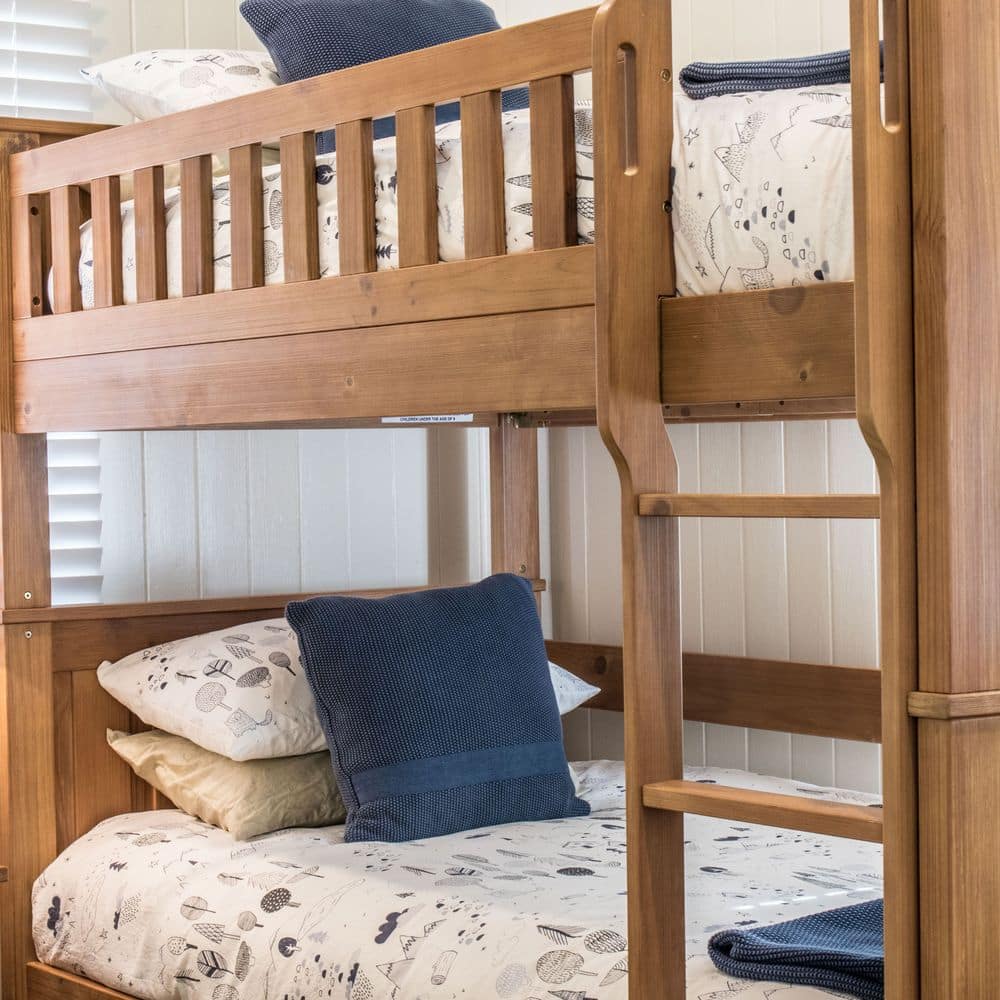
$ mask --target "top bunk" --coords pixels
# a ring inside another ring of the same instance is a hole
[[[582,185],[604,142],[620,144],[627,160],[632,129],[651,128],[663,153],[662,178],[690,142],[690,127],[675,137],[673,122],[575,104],[574,77],[590,70],[600,52],[594,7],[142,123],[44,143],[22,126],[24,150],[8,156],[1,200],[9,211],[10,294],[5,297],[6,426],[16,432],[255,426],[348,426],[429,414],[462,414],[476,422],[512,412],[526,422],[590,423],[597,404],[595,307],[601,233]],[[855,303],[850,216],[850,140],[831,156],[841,196],[821,202],[848,232],[841,261],[808,263],[808,280],[774,278],[763,239],[759,268],[716,265],[697,288],[703,262],[678,251],[692,279],[675,278],[672,235],[701,224],[696,214],[670,222],[680,184],[664,181],[633,248],[660,263],[661,397],[667,419],[744,419],[763,416],[850,415],[855,411]],[[616,50],[625,90],[652,87],[624,46]],[[500,92],[528,84],[530,111],[501,114]],[[461,123],[434,129],[434,105],[461,101]],[[372,120],[395,115],[396,138],[372,143]],[[335,128],[337,154],[316,157],[316,134]],[[746,125],[733,121],[734,155],[746,155]],[[670,66],[656,72],[655,85],[673,87]],[[213,157],[224,157],[226,177],[213,176]],[[171,188],[165,168],[175,167],[180,186]],[[708,142],[704,157],[727,159]]]

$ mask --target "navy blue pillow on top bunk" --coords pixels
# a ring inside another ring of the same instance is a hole
[[[348,810],[345,841],[407,841],[500,824],[588,815],[589,804],[577,798],[565,755],[560,719],[533,592],[528,581],[512,575],[498,575],[472,586],[426,591],[375,599],[329,596],[289,604],[286,617],[298,636],[304,668],[315,697],[341,793]]]
[[[491,9],[480,0],[244,0],[239,10],[270,53],[282,82],[288,83],[492,31],[500,27]],[[528,107],[528,93],[524,88],[503,93],[503,107],[506,112]],[[437,106],[437,124],[456,121],[460,118],[458,103]],[[375,139],[395,135],[393,117],[374,122]],[[335,148],[331,132],[319,135],[319,152],[331,152]]]

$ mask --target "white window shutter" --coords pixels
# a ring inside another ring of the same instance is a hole
[[[89,0],[0,0],[0,117],[19,117],[85,121],[91,119],[91,85],[79,72],[90,63],[91,28],[91,5]]]
[[[102,594],[101,545],[100,435],[88,433],[66,433],[48,435],[49,512],[52,584],[52,605],[100,603]]]

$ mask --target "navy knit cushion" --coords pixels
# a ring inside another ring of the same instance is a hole
[[[715,965],[726,975],[760,981],[787,983],[838,991],[865,1000],[884,1000],[883,901],[877,900],[788,921],[781,924],[742,930],[728,930],[715,934],[709,942],[709,954]]]
[[[241,13],[270,53],[283,83],[291,82],[495,30],[500,27],[490,7],[479,0],[244,0],[240,7]],[[514,110],[528,107],[527,89],[517,89],[503,94],[503,110]],[[459,105],[454,103],[437,107],[437,124],[459,120]],[[391,118],[374,122],[375,139],[395,135],[395,120]],[[320,136],[319,152],[333,151],[332,132]],[[337,108],[331,108],[331,120],[336,120]]]
[[[563,748],[561,725],[534,597],[529,582],[512,575],[498,575],[472,586],[369,599],[330,596],[289,604],[286,614],[299,639],[303,663],[329,744],[337,780],[348,811],[346,841],[406,841],[498,824],[586,815],[590,806],[576,797]]]

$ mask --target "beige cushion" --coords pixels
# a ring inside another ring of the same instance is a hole
[[[155,730],[131,735],[108,730],[108,743],[132,768],[136,774],[170,799],[180,810],[227,831],[240,840],[286,828],[324,826],[344,823],[346,812],[337,788],[329,756],[326,751],[300,756],[236,762],[203,749],[185,739]]]

